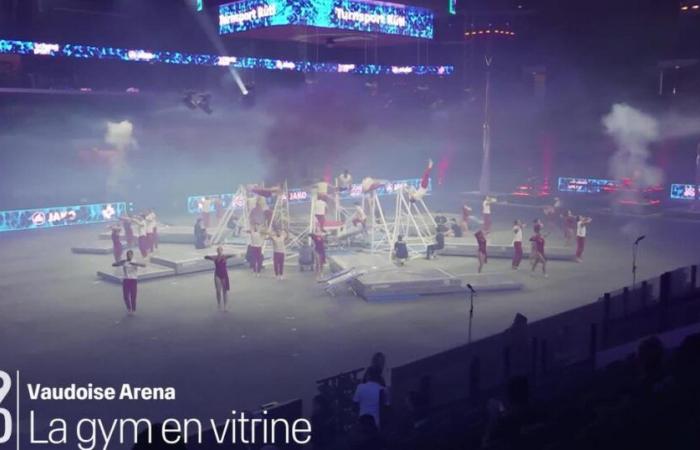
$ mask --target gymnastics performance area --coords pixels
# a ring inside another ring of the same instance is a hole
[[[367,248],[329,250],[329,259],[363,267],[378,266],[360,277],[383,277],[385,285],[400,276],[414,281],[420,277],[460,280],[457,288],[433,295],[413,295],[409,292],[364,299],[343,283],[330,296],[310,271],[300,271],[294,257],[288,260],[285,280],[276,281],[268,258],[261,277],[257,279],[244,262],[244,246],[230,245],[242,253],[231,271],[230,312],[217,311],[210,265],[191,273],[139,282],[137,315],[129,318],[123,308],[121,287],[99,273],[113,273],[111,254],[71,254],[71,249],[97,242],[103,226],[69,227],[2,236],[3,253],[8,262],[2,268],[4,341],[23,343],[3,350],[3,362],[31,374],[51,373],[52,378],[84,384],[98,380],[100,385],[117,385],[126,380],[139,386],[175,386],[178,391],[177,407],[183,413],[205,416],[232,402],[249,411],[271,401],[313,397],[316,387],[312,381],[364,366],[368,353],[384,351],[393,367],[466,343],[469,331],[469,297],[464,283],[470,281],[479,292],[474,301],[473,340],[506,330],[518,312],[533,322],[598,300],[603,294],[631,283],[631,240],[620,238],[619,227],[634,227],[634,233],[647,235],[638,265],[638,281],[696,261],[700,246],[696,240],[677,240],[676,235],[692,235],[698,223],[684,219],[668,219],[658,216],[635,218],[593,214],[594,223],[583,263],[553,259],[548,264],[549,278],[531,272],[528,264],[513,272],[509,258],[492,257],[480,275],[476,256],[444,256],[428,261],[415,254],[402,268],[391,264],[385,251],[373,254]],[[163,228],[163,240],[145,272],[147,276],[162,257],[197,261],[214,250],[193,250],[190,217],[181,217]],[[510,246],[512,220],[541,217],[541,208],[503,203],[494,206],[495,220],[489,246]],[[43,405],[44,424],[54,415],[105,416],[104,407],[97,402],[77,405]],[[190,243],[169,243],[168,230],[189,229]],[[549,245],[573,252],[556,229],[548,238]],[[431,204],[459,204],[458,196],[425,198]],[[132,406],[115,403],[106,416],[122,417]],[[488,288],[491,279],[513,285],[491,293]],[[446,252],[455,245],[471,238],[446,238]],[[284,372],[283,378],[259,375]],[[473,218],[472,228],[478,227],[479,216]],[[139,407],[150,414],[148,402]],[[151,412],[156,415],[166,415],[158,408]],[[480,280],[487,280],[483,293]]]
[[[406,0],[405,4],[371,0],[0,0],[0,448],[134,449],[357,450],[688,449],[700,447],[700,279],[700,87],[700,4],[694,0],[652,1],[593,0],[566,7],[552,0]],[[167,442],[170,426],[192,442]],[[245,420],[257,438],[235,438]]]

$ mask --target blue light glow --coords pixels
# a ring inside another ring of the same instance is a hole
[[[73,206],[54,207],[19,210],[0,211],[0,232],[50,228],[65,226],[103,223],[113,221],[133,208],[130,203],[122,202],[105,203]]]
[[[419,7],[365,0],[241,0],[236,2],[224,4],[219,7],[219,20],[220,34],[236,33],[252,29],[286,25],[307,26],[407,36],[428,39],[432,39],[434,32],[434,15],[431,10]]]
[[[242,208],[244,202],[243,198],[237,197],[235,193],[227,193],[223,194],[219,194],[197,195],[189,196],[187,200],[187,211],[191,214],[197,214],[202,212],[202,201],[207,198],[210,202],[210,212],[214,212],[216,200],[220,200],[222,209],[227,209],[232,202],[236,205],[236,209]],[[420,177],[412,179],[397,180],[391,181],[386,185],[377,189],[377,195],[382,196],[393,194],[401,186],[419,188],[421,180]],[[303,189],[297,188],[288,190],[290,204],[299,204],[311,201],[310,193]],[[340,200],[356,199],[360,199],[362,195],[362,189],[361,184],[353,184],[351,190],[340,194]],[[432,192],[432,181],[428,187],[428,193]],[[271,198],[267,201],[272,202]]]
[[[341,73],[369,75],[398,75],[403,74],[448,76],[454,72],[454,66],[430,66],[424,65],[404,66],[361,64],[315,63],[304,61],[295,61],[250,57],[223,56],[185,53],[170,51],[154,51],[70,44],[44,43],[30,41],[0,40],[0,54],[7,54],[78,58],[85,59],[113,59],[132,62],[144,62],[170,64],[232,67],[240,69],[286,70],[300,72]]]

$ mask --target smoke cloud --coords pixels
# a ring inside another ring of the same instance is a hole
[[[660,127],[656,119],[626,104],[615,104],[607,115],[602,120],[606,133],[613,138],[616,144],[616,150],[610,160],[609,166],[610,174],[614,179],[631,179],[636,187],[643,188],[659,184],[663,181],[663,174],[660,169],[650,164],[649,159],[651,155],[650,145],[660,137]]]
[[[271,121],[267,129],[262,154],[269,167],[268,176],[276,182],[287,179],[290,183],[295,184],[317,181],[324,176],[324,167],[334,166],[344,150],[354,145],[370,124],[371,118],[364,114],[362,108],[350,102],[353,95],[360,96],[361,92],[350,93],[336,86],[330,85],[316,85],[313,89],[277,91],[274,96],[267,97],[264,109]],[[349,91],[353,86],[347,86]]]
[[[136,142],[133,136],[133,124],[127,120],[120,122],[108,122],[104,141],[115,148],[115,154],[111,161],[109,172],[107,179],[107,191],[111,193],[122,193],[126,190],[124,185],[130,174],[130,168],[128,163],[127,154],[131,149],[136,148]]]

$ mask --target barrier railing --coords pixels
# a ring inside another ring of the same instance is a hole
[[[431,376],[433,389],[433,406],[452,403],[457,399],[478,401],[486,393],[501,386],[513,376],[526,375],[535,386],[570,368],[584,366],[594,370],[597,353],[653,334],[700,322],[700,285],[697,265],[681,268],[604,295],[598,301],[529,324],[516,322],[502,333],[425,358],[392,369],[392,396],[399,407],[407,394],[416,389],[422,377]]]

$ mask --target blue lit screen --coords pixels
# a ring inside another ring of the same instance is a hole
[[[431,10],[419,7],[365,0],[241,0],[236,2],[224,4],[219,7],[219,20],[220,34],[235,33],[257,28],[285,25],[294,25],[349,30],[406,36],[429,39],[433,39],[434,29],[434,15]]]
[[[614,191],[620,187],[620,182],[615,180],[586,178],[559,177],[558,182],[558,189],[560,192],[583,193],[602,193]]]
[[[694,200],[696,195],[696,186],[692,184],[671,184],[670,199],[681,200]],[[700,189],[700,184],[697,188]]]
[[[131,49],[70,44],[46,43],[30,41],[6,40],[0,39],[0,54],[30,55],[52,57],[69,57],[83,59],[113,59],[132,62],[141,62],[171,64],[232,67],[242,69],[286,70],[300,72],[339,73],[370,75],[401,75],[405,74],[446,76],[454,73],[454,67],[447,65],[432,65],[398,66],[389,65],[329,63],[302,61],[290,61],[275,59],[250,57],[223,56],[208,54],[195,54],[170,51],[152,51],[140,49]]]
[[[225,209],[234,202],[237,208],[242,208],[244,199],[237,197],[235,193],[227,193],[223,194],[195,195],[187,197],[187,211],[191,214],[196,214],[202,212],[202,204],[204,199],[210,200],[210,212],[214,212],[216,208],[216,204],[217,198],[221,203],[221,207]],[[377,195],[382,196],[393,194],[400,186],[411,186],[418,188],[421,180],[419,177],[414,179],[408,179],[391,181],[385,186],[377,189]],[[289,189],[289,204],[297,204],[310,201],[310,193],[306,190],[297,188],[298,189]],[[362,198],[362,188],[360,184],[353,184],[350,191],[341,193],[340,199]],[[432,191],[432,182],[428,187],[428,192]],[[270,197],[267,202],[271,203],[273,201]]]
[[[132,204],[123,202],[107,203],[31,209],[0,211],[0,232],[49,228],[74,225],[80,225],[102,223],[113,221],[120,216],[133,209]]]

